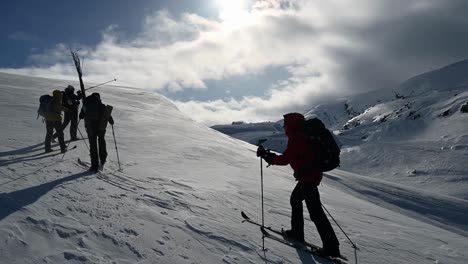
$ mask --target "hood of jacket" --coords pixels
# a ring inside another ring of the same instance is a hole
[[[305,118],[302,114],[298,113],[288,113],[283,116],[284,118],[284,127],[286,135],[290,138],[297,133],[298,130],[300,126],[304,121],[305,123]]]
[[[62,98],[62,92],[58,90],[54,90],[53,92],[53,96],[54,100],[61,100]]]

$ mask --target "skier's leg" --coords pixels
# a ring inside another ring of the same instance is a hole
[[[105,138],[105,135],[106,131],[104,130],[100,130],[98,134],[99,153],[99,158],[102,166],[106,162],[107,154]]]
[[[54,129],[53,125],[51,121],[45,121],[46,127],[46,135],[44,143],[45,147],[45,152],[50,152],[51,150],[51,142],[53,134],[53,129]]]
[[[97,133],[91,129],[88,129],[88,136],[90,147],[91,170],[97,171],[98,170],[99,162],[98,152],[97,145]]]
[[[54,127],[56,131],[56,134],[58,138],[61,150],[63,153],[66,149],[66,145],[64,141],[64,136],[62,128],[62,125],[60,121],[55,121],[54,123]]]
[[[290,201],[292,211],[291,218],[291,228],[290,235],[297,240],[304,240],[304,230],[303,207],[302,202],[304,199],[300,185],[302,184],[298,182],[296,186],[291,194]]]
[[[72,140],[76,140],[77,138],[78,119],[78,110],[77,108],[73,108],[70,112],[70,139]]]
[[[62,126],[62,130],[66,130],[65,129],[68,125],[71,120],[72,116],[70,111],[68,111],[64,113],[64,120]]]
[[[311,219],[315,224],[321,238],[325,252],[330,255],[339,256],[339,243],[335,233],[321,205],[320,196],[318,190],[317,185],[310,183],[306,183],[302,185],[302,190],[304,197]]]
[[[61,123],[61,128],[62,132],[66,130],[65,129],[70,121],[70,116],[68,112],[65,112],[64,115],[64,119],[62,125]],[[53,136],[54,139],[58,137],[58,133],[56,132]]]

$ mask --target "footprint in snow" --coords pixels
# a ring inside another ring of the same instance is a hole
[[[153,248],[152,249],[156,254],[160,256],[164,256],[165,254],[161,251],[157,249]]]
[[[133,236],[137,236],[139,235],[135,230],[131,229],[124,228],[126,229],[121,230],[122,233]]]
[[[180,257],[186,260],[190,258],[189,257],[184,255],[179,255]]]
[[[87,262],[88,260],[86,256],[81,256],[75,253],[69,252],[64,252],[63,255],[64,253],[64,258],[67,260],[76,260],[82,262]]]

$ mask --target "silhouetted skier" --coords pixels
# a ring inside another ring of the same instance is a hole
[[[57,134],[61,150],[62,153],[66,152],[66,146],[64,142],[64,138],[61,121],[62,119],[61,115],[61,111],[68,111],[62,104],[62,93],[58,90],[53,90],[53,100],[47,110],[47,113],[45,114],[46,132],[45,143],[44,141],[45,148],[45,152],[49,152],[53,151],[51,147],[51,142],[53,135],[54,128]]]
[[[63,132],[70,122],[70,140],[74,141],[77,140],[78,118],[78,110],[80,102],[79,101],[81,98],[81,91],[78,91],[76,96],[74,92],[74,87],[69,84],[62,94],[62,103],[69,111],[64,112],[64,120],[62,126]],[[59,135],[54,134],[54,139]]]
[[[104,114],[105,114],[106,107],[101,101],[99,93],[94,93],[84,99],[83,106],[80,113],[79,118],[85,120],[85,125],[90,145],[90,151],[91,165],[90,170],[97,172],[99,168],[99,165],[103,166],[105,164],[107,156],[105,137],[106,129],[101,126],[103,117],[105,118]],[[114,122],[112,116],[109,116],[108,122],[113,126]]]
[[[316,252],[326,256],[340,257],[339,243],[335,233],[321,205],[320,197],[318,188],[323,176],[322,172],[314,171],[302,174],[297,173],[302,167],[306,163],[314,160],[314,151],[308,143],[306,137],[298,132],[299,127],[305,122],[304,115],[297,113],[284,114],[284,127],[288,140],[287,147],[283,154],[279,156],[266,150],[260,145],[257,151],[257,156],[261,157],[268,163],[274,165],[290,165],[294,171],[294,175],[301,175],[295,178],[298,182],[291,194],[290,201],[292,210],[291,219],[291,229],[284,232],[286,236],[303,243],[304,239],[304,227],[303,206],[302,202],[304,199],[311,219],[315,224],[323,243],[323,247],[321,252]]]

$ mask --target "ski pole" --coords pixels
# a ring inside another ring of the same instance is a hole
[[[260,162],[261,180],[261,195],[262,219],[262,227],[264,227],[264,203],[263,186],[263,164],[262,157],[260,157]],[[262,248],[264,252],[265,250],[265,238],[263,235],[262,240]]]
[[[79,126],[77,129],[80,134],[80,135],[88,150],[89,152],[90,150],[90,148],[89,148],[83,135],[81,132],[81,129],[80,131]]]
[[[113,79],[111,80],[106,82],[93,86],[87,88],[84,90],[88,90],[101,86],[111,82],[117,81],[117,79]]]
[[[262,217],[262,227],[264,227],[265,226],[264,221],[264,191],[263,184],[263,160],[261,156],[260,159],[260,163],[261,181],[261,199]],[[264,252],[265,250],[265,238],[263,235],[262,240],[262,248]],[[259,140],[257,145],[260,146],[261,146],[262,143],[266,141],[266,139],[260,140]]]
[[[263,160],[261,156],[260,158],[260,165],[261,183],[261,199],[262,217],[262,227],[265,227],[264,220],[264,200],[263,175]],[[262,250],[265,251],[265,236],[262,236]],[[258,146],[260,147],[262,143],[266,141],[268,139],[259,139],[257,145]]]
[[[80,134],[80,135],[86,146],[88,150],[89,152],[90,150],[88,146],[84,137],[79,128],[79,125],[81,121],[81,119],[79,119],[77,123],[77,129]]]
[[[119,156],[117,145],[116,139],[115,135],[114,128],[113,124],[111,124],[113,136],[116,150],[117,158],[118,160],[119,170],[121,170],[121,166]]]
[[[346,233],[341,227],[335,219],[326,208],[323,204],[322,202],[321,204],[322,206],[330,217],[332,218],[335,223],[340,229],[342,232],[346,237],[352,245],[354,249],[355,259],[355,263],[359,263],[357,261],[357,250],[359,250],[359,249],[356,244],[352,241]]]
[[[335,219],[326,208],[323,204],[322,202],[321,204],[322,206],[330,217],[331,217],[336,224],[347,238],[353,246],[354,248],[358,249],[357,247],[345,232],[338,223]]]

